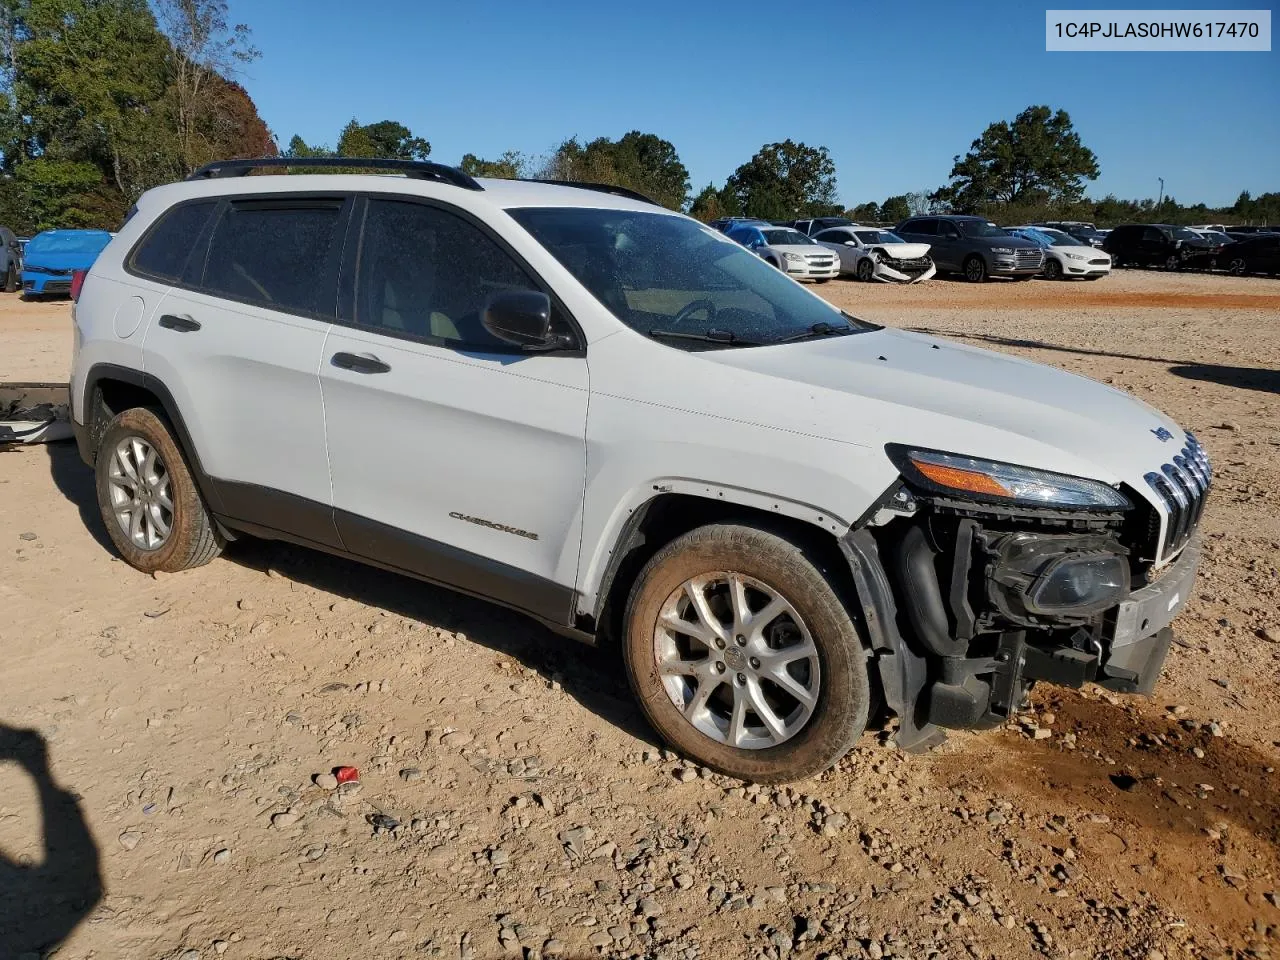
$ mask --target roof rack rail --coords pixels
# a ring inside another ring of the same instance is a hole
[[[596,182],[576,181],[534,178],[525,178],[523,182],[530,182],[571,187],[620,196],[647,203],[657,206],[662,206],[649,197],[638,192],[624,187]]]
[[[265,157],[233,159],[213,162],[202,167],[188,176],[187,180],[195,180],[245,176],[257,169],[280,168],[340,168],[396,172],[410,178],[424,179],[448,184],[469,190],[482,191],[483,187],[473,178],[456,168],[434,162],[396,159],[331,157],[294,158],[287,157]]]

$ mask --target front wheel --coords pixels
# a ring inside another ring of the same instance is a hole
[[[967,280],[972,283],[979,283],[984,282],[987,278],[987,268],[984,260],[979,256],[974,255],[969,257],[964,261],[963,268],[964,275]]]
[[[1248,271],[1248,265],[1244,258],[1237,257],[1230,260],[1227,266],[1227,271],[1234,276],[1244,276]]]
[[[18,275],[15,266],[11,263],[6,273],[4,281],[4,292],[9,293],[17,292],[19,286]]]
[[[865,257],[858,261],[856,272],[857,277],[860,281],[869,282],[873,279],[875,265],[869,257]]]
[[[114,546],[130,565],[144,572],[174,572],[206,564],[221,553],[223,543],[208,513],[183,456],[164,419],[148,408],[132,408],[117,415],[108,425],[98,450],[95,464],[97,495],[102,517]]]
[[[1178,256],[1174,255],[1169,255],[1164,262],[1164,269],[1171,271],[1176,271],[1180,269],[1182,262]]]
[[[680,536],[657,553],[637,578],[628,604],[624,648],[627,673],[645,716],[664,739],[686,755],[715,770],[740,779],[769,783],[800,779],[826,770],[848,751],[866,726],[871,695],[863,644],[843,604],[806,550],[770,532],[743,525],[710,525]]]
[[[1051,280],[1060,280],[1063,275],[1063,270],[1062,266],[1057,260],[1049,259],[1044,264],[1043,272],[1046,279]]]

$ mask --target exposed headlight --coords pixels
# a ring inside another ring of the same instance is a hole
[[[1088,258],[1081,254],[1068,252],[1064,252],[1063,254],[1066,258],[1074,260],[1084,260]]]
[[[1006,247],[993,247],[991,249],[993,253],[998,254],[1012,255],[1014,252],[1012,248]]]
[[[801,255],[793,253],[784,253],[784,257],[787,261],[796,262],[803,262],[805,258]]]
[[[972,499],[1054,507],[1108,509],[1128,509],[1133,505],[1121,492],[1102,482],[956,454],[889,445],[885,450],[907,478],[928,489]]]
[[[1120,602],[1128,595],[1130,584],[1126,559],[1118,555],[1097,553],[1069,555],[1053,563],[1043,571],[1031,589],[1027,605],[1032,611],[1047,614],[1064,613],[1092,609],[1105,609]]]

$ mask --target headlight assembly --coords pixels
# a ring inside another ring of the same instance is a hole
[[[1014,252],[1012,248],[1008,247],[992,247],[991,252],[995,254],[1008,255],[1012,255]]]
[[[784,257],[787,261],[796,262],[803,262],[804,258],[801,254],[789,253],[784,253]]]
[[[1129,509],[1132,505],[1124,494],[1103,482],[957,454],[890,445],[885,450],[907,480],[921,488],[965,499],[1049,507],[1113,510]]]
[[[1087,259],[1085,255],[1074,253],[1069,252],[1065,252],[1063,255],[1068,258],[1074,260],[1083,260]]]

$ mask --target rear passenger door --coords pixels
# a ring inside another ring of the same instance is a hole
[[[162,381],[174,397],[204,472],[214,480],[216,514],[336,547],[319,377],[324,341],[335,311],[338,264],[352,200],[339,195],[258,197],[224,200],[203,214],[208,218],[190,255],[162,264],[160,224],[142,241],[131,267],[170,283],[171,289],[154,312],[143,343],[144,369]],[[142,253],[150,249],[151,269]],[[180,206],[167,216],[182,216]]]
[[[327,338],[321,375],[336,520],[345,547],[353,553],[565,624],[570,616],[577,564],[586,463],[587,362],[582,350],[528,354],[486,332],[480,321],[488,296],[501,291],[545,288],[496,236],[468,214],[441,204],[382,195],[361,200],[359,240],[353,236],[344,265],[340,317]],[[580,337],[562,316],[555,321],[580,344]]]

